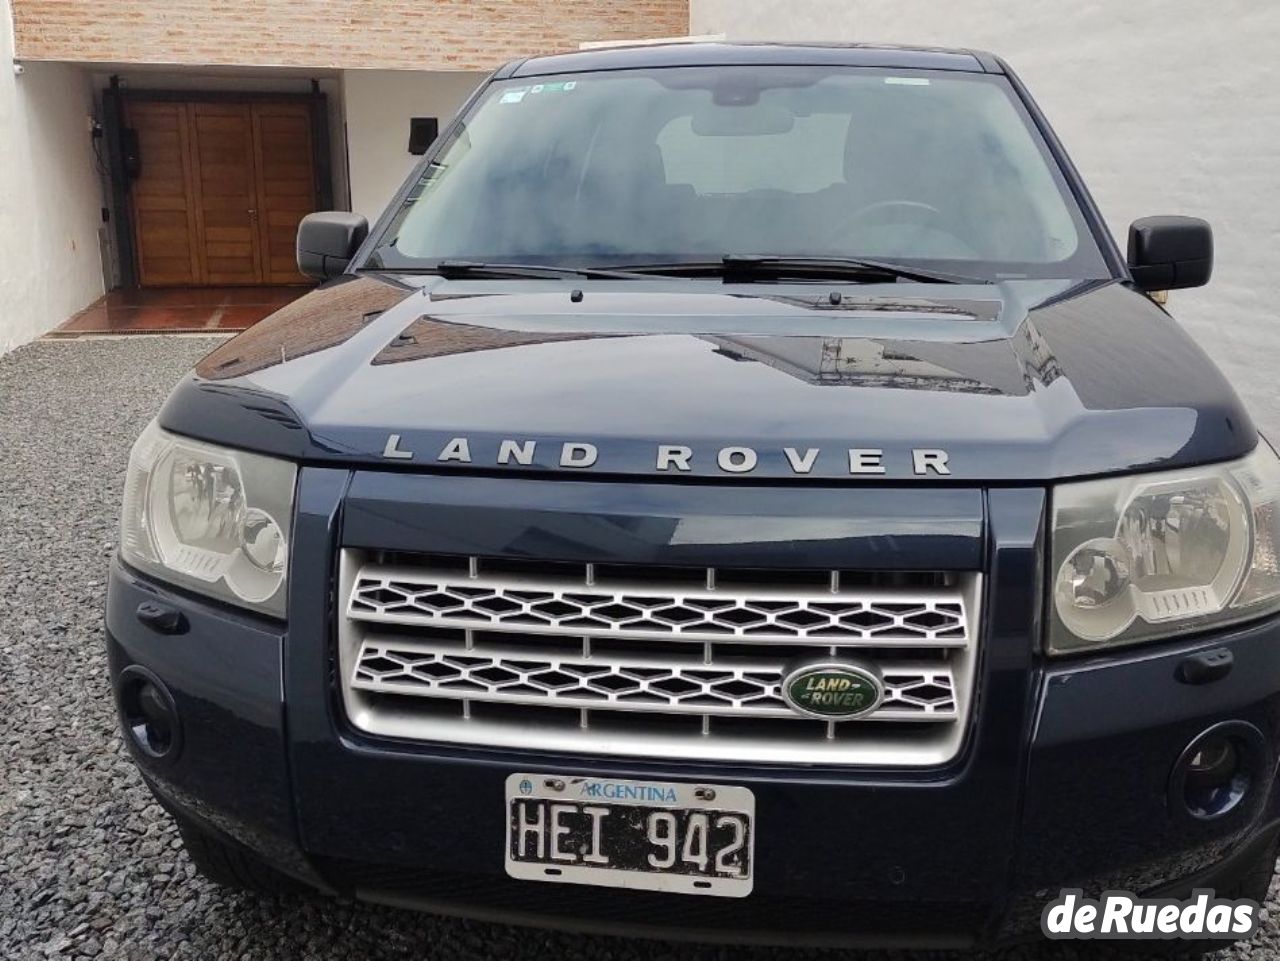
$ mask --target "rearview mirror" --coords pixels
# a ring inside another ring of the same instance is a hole
[[[296,251],[298,268],[302,274],[320,280],[332,278],[343,273],[368,234],[368,223],[365,217],[349,212],[331,211],[310,214],[303,218],[298,227]]]
[[[1204,286],[1211,278],[1213,263],[1213,234],[1209,223],[1198,218],[1179,216],[1156,216],[1138,219],[1130,226],[1128,248],[1128,265],[1137,288],[1148,292]]]

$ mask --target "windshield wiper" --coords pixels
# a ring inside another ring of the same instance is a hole
[[[545,277],[636,280],[656,276],[685,277],[721,277],[727,282],[751,282],[770,279],[790,278],[869,283],[885,283],[900,280],[928,283],[961,284],[989,284],[988,280],[875,260],[834,257],[729,254],[717,260],[634,264],[617,268],[526,263],[500,263],[457,260],[442,260],[432,265],[399,267],[385,266],[365,268],[389,273],[438,275],[448,279]]]
[[[539,264],[474,262],[461,260],[442,260],[433,265],[408,267],[377,267],[380,272],[411,274],[434,274],[449,279],[463,279],[477,277],[502,278],[541,277],[581,277],[597,279],[646,279],[647,275],[624,271],[616,271],[602,268]]]
[[[699,261],[630,265],[619,269],[631,274],[651,274],[688,277],[721,276],[727,281],[748,282],[773,278],[826,279],[872,283],[902,280],[929,283],[962,284],[988,284],[988,280],[875,260],[835,257],[764,255],[726,255],[718,261]]]

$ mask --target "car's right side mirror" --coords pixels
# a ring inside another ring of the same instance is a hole
[[[1211,226],[1203,219],[1181,216],[1156,216],[1138,219],[1130,226],[1128,245],[1128,265],[1137,288],[1149,292],[1204,286],[1211,278],[1213,263],[1213,235]]]
[[[306,276],[321,280],[332,278],[343,273],[368,234],[369,228],[365,217],[349,212],[329,211],[309,214],[300,222],[297,234],[296,254],[299,271]]]

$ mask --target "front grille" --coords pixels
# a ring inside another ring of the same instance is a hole
[[[978,576],[943,573],[866,574],[857,572],[730,570],[553,564],[450,557],[377,557],[346,550],[341,563],[345,615],[340,633],[344,700],[354,724],[372,733],[426,741],[647,756],[803,763],[927,764],[944,762],[957,751],[972,688]],[[855,721],[829,722],[800,716],[781,698],[782,680],[796,665],[825,658],[874,664],[884,682],[885,698],[874,712]]]
[[[871,648],[891,641],[895,646],[963,647],[967,639],[964,612],[960,601],[931,594],[842,593],[838,575],[829,590],[809,592],[717,587],[716,572],[706,572],[703,589],[690,591],[686,585],[621,584],[600,591],[586,586],[596,581],[595,571],[584,567],[584,582],[548,586],[510,577],[459,577],[457,572],[370,567],[361,573],[351,597],[349,612],[354,618],[392,623],[591,637],[659,635],[681,640],[714,642],[730,639],[771,644],[807,643]]]
[[[779,695],[784,668],[775,658],[727,664],[688,655],[592,656],[584,653],[534,655],[518,645],[475,645],[369,637],[363,642],[351,686],[360,690],[459,700],[499,701],[510,704],[545,705],[589,710],[595,708],[661,713],[789,718],[795,715]],[[906,664],[880,664],[886,689],[885,700],[871,717],[883,720],[953,720],[957,712],[951,672],[947,667]]]

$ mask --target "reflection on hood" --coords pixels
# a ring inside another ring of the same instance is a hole
[[[203,359],[196,367],[197,376],[206,380],[224,380],[243,376],[344,343],[370,321],[405,298],[411,290],[369,278],[351,277],[307,294],[261,321]]]
[[[442,321],[424,315],[413,322],[374,357],[371,363],[375,365],[390,364],[478,351],[518,347],[546,343],[599,339],[618,335],[591,333],[544,333],[505,331],[492,328]]]
[[[736,361],[762,363],[805,382],[822,386],[854,386],[996,395],[1024,395],[1037,388],[1047,387],[1061,375],[1061,369],[1050,348],[1031,320],[1025,321],[1008,343],[1001,341],[965,344],[902,340],[792,336],[788,337],[761,337],[710,335],[701,337],[721,355]]]
[[[999,387],[965,375],[904,350],[902,344],[857,338],[757,338],[710,336],[702,338],[714,345],[718,353],[737,361],[762,363],[808,383],[827,386],[860,386],[899,389],[956,391],[967,393],[999,394],[1007,392]],[[1007,355],[995,365],[1008,369],[1007,352],[1001,344],[995,344],[996,350]]]

